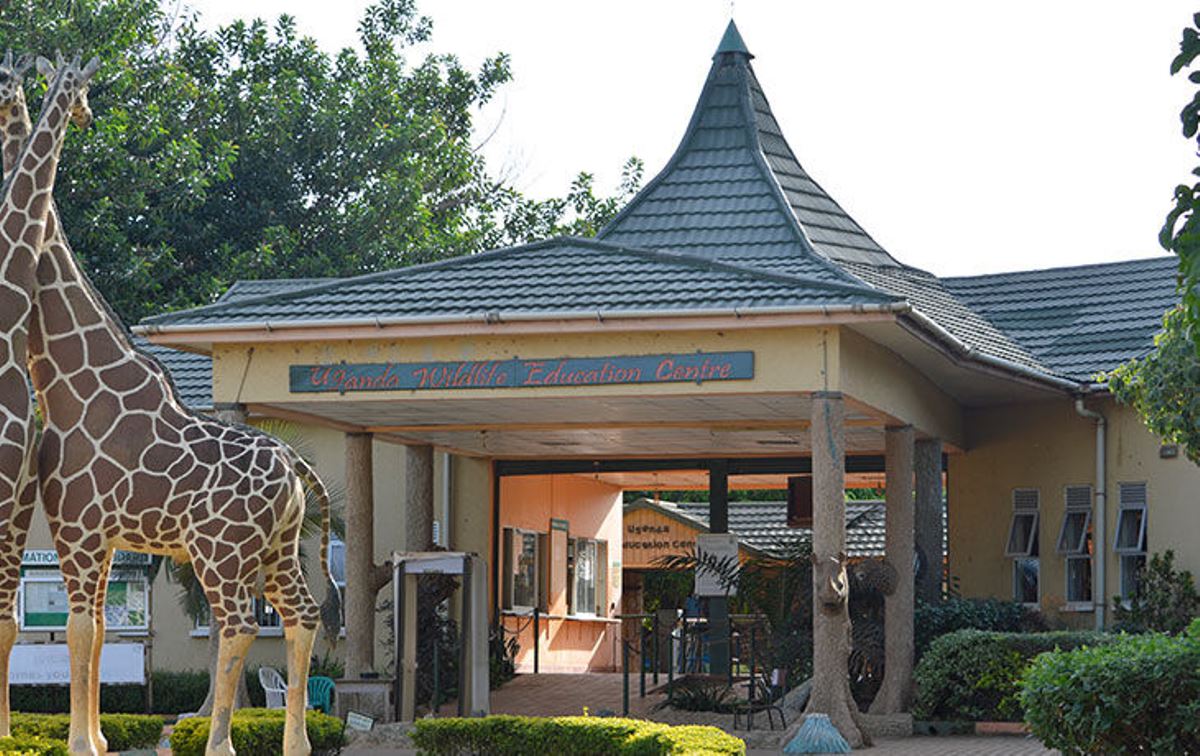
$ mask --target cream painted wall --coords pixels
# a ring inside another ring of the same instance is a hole
[[[695,392],[695,384],[688,383],[456,390],[431,390],[415,392],[356,392],[343,396],[336,393],[298,394],[289,393],[289,365],[308,364],[474,360],[602,356],[748,350],[755,351],[755,379],[705,383],[705,392],[724,393],[837,389],[837,329],[799,328],[794,327],[757,330],[536,335],[366,341],[271,343],[250,345],[216,344],[213,351],[214,397],[217,402],[235,401],[254,403],[320,401],[325,402],[355,402],[402,397],[419,399],[512,397],[517,396],[574,396],[665,395]]]
[[[839,364],[841,389],[848,396],[866,403],[906,424],[912,424],[918,432],[962,448],[964,440],[962,412],[957,402],[935,384],[893,352],[848,329],[842,329],[839,336],[840,356]]]
[[[1076,414],[1071,400],[1065,398],[1055,402],[972,410],[964,413],[969,452],[949,457],[949,555],[951,576],[958,578],[964,595],[1012,598],[1012,560],[1003,556],[1012,513],[1012,489],[1029,486],[1040,490],[1040,525],[1039,532],[1041,609],[1050,619],[1067,625],[1092,626],[1093,613],[1065,611],[1065,560],[1055,549],[1064,511],[1064,490],[1067,485],[1094,485],[1095,459],[1095,424]],[[1119,501],[1118,482],[1148,482],[1148,548],[1151,553],[1174,549],[1178,566],[1200,575],[1200,547],[1195,539],[1200,530],[1200,468],[1183,458],[1159,459],[1160,442],[1142,425],[1135,412],[1108,399],[1088,404],[1104,413],[1109,421],[1107,457],[1107,532],[1094,538],[1107,552],[1106,600],[1119,591],[1119,563],[1112,550]]]

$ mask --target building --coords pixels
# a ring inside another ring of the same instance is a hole
[[[346,280],[240,283],[214,305],[149,318],[136,329],[159,350],[198,407],[299,424],[323,476],[345,488],[354,547],[334,555],[345,570],[347,609],[370,611],[378,598],[367,576],[391,551],[439,545],[482,554],[489,564],[491,616],[531,646],[530,609],[539,607],[543,670],[612,669],[627,556],[621,500],[624,490],[709,489],[711,531],[726,532],[735,517],[727,499],[730,488],[783,488],[789,475],[879,486],[896,460],[915,453],[918,524],[947,504],[947,569],[965,595],[1017,598],[1067,626],[1102,624],[1106,597],[1134,591],[1136,570],[1148,553],[1173,549],[1181,566],[1200,573],[1199,468],[1160,443],[1128,408],[1115,404],[1096,375],[1150,349],[1163,312],[1175,302],[1173,258],[945,280],[903,264],[878,245],[800,165],[756,80],[747,49],[732,23],[716,53],[690,123],[675,155],[596,239],[563,238]],[[154,653],[160,664],[203,666],[206,631],[156,607]],[[387,665],[382,628],[357,625],[344,643],[351,673]],[[251,662],[282,659],[280,643],[256,643]],[[157,607],[172,602],[170,585],[156,585]],[[814,447],[812,438],[824,432],[845,444]],[[42,526],[30,548],[49,543]],[[202,375],[211,364],[211,396]]]

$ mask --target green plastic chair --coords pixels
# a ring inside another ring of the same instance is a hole
[[[307,687],[309,707],[321,711],[326,714],[332,714],[332,700],[335,687],[334,680],[328,677],[320,676],[310,676]]]

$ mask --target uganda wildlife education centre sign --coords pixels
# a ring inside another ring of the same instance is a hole
[[[398,363],[368,363],[290,366],[290,392],[297,393],[438,390],[613,385],[747,380],[754,378],[754,353],[750,351],[643,355],[575,358],[524,359]]]

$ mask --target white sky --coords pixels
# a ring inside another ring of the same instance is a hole
[[[1087,263],[1163,254],[1155,239],[1175,184],[1186,180],[1197,159],[1179,129],[1178,112],[1192,92],[1185,79],[1167,75],[1182,30],[1195,10],[1193,1],[1011,0],[1005,3],[917,0],[856,0],[848,2],[737,0],[734,14],[772,107],[801,163],[881,244],[900,260],[945,276]],[[484,150],[493,172],[507,171],[521,190],[538,197],[563,194],[577,171],[591,170],[605,193],[615,186],[623,160],[634,154],[645,160],[648,179],[663,166],[682,136],[730,11],[728,0],[419,0],[419,9],[435,21],[431,50],[455,53],[472,68],[498,50],[512,55],[514,79],[476,121],[480,138],[498,128]],[[363,0],[185,0],[210,28],[238,17],[294,15],[300,29],[331,51],[354,42]]]

